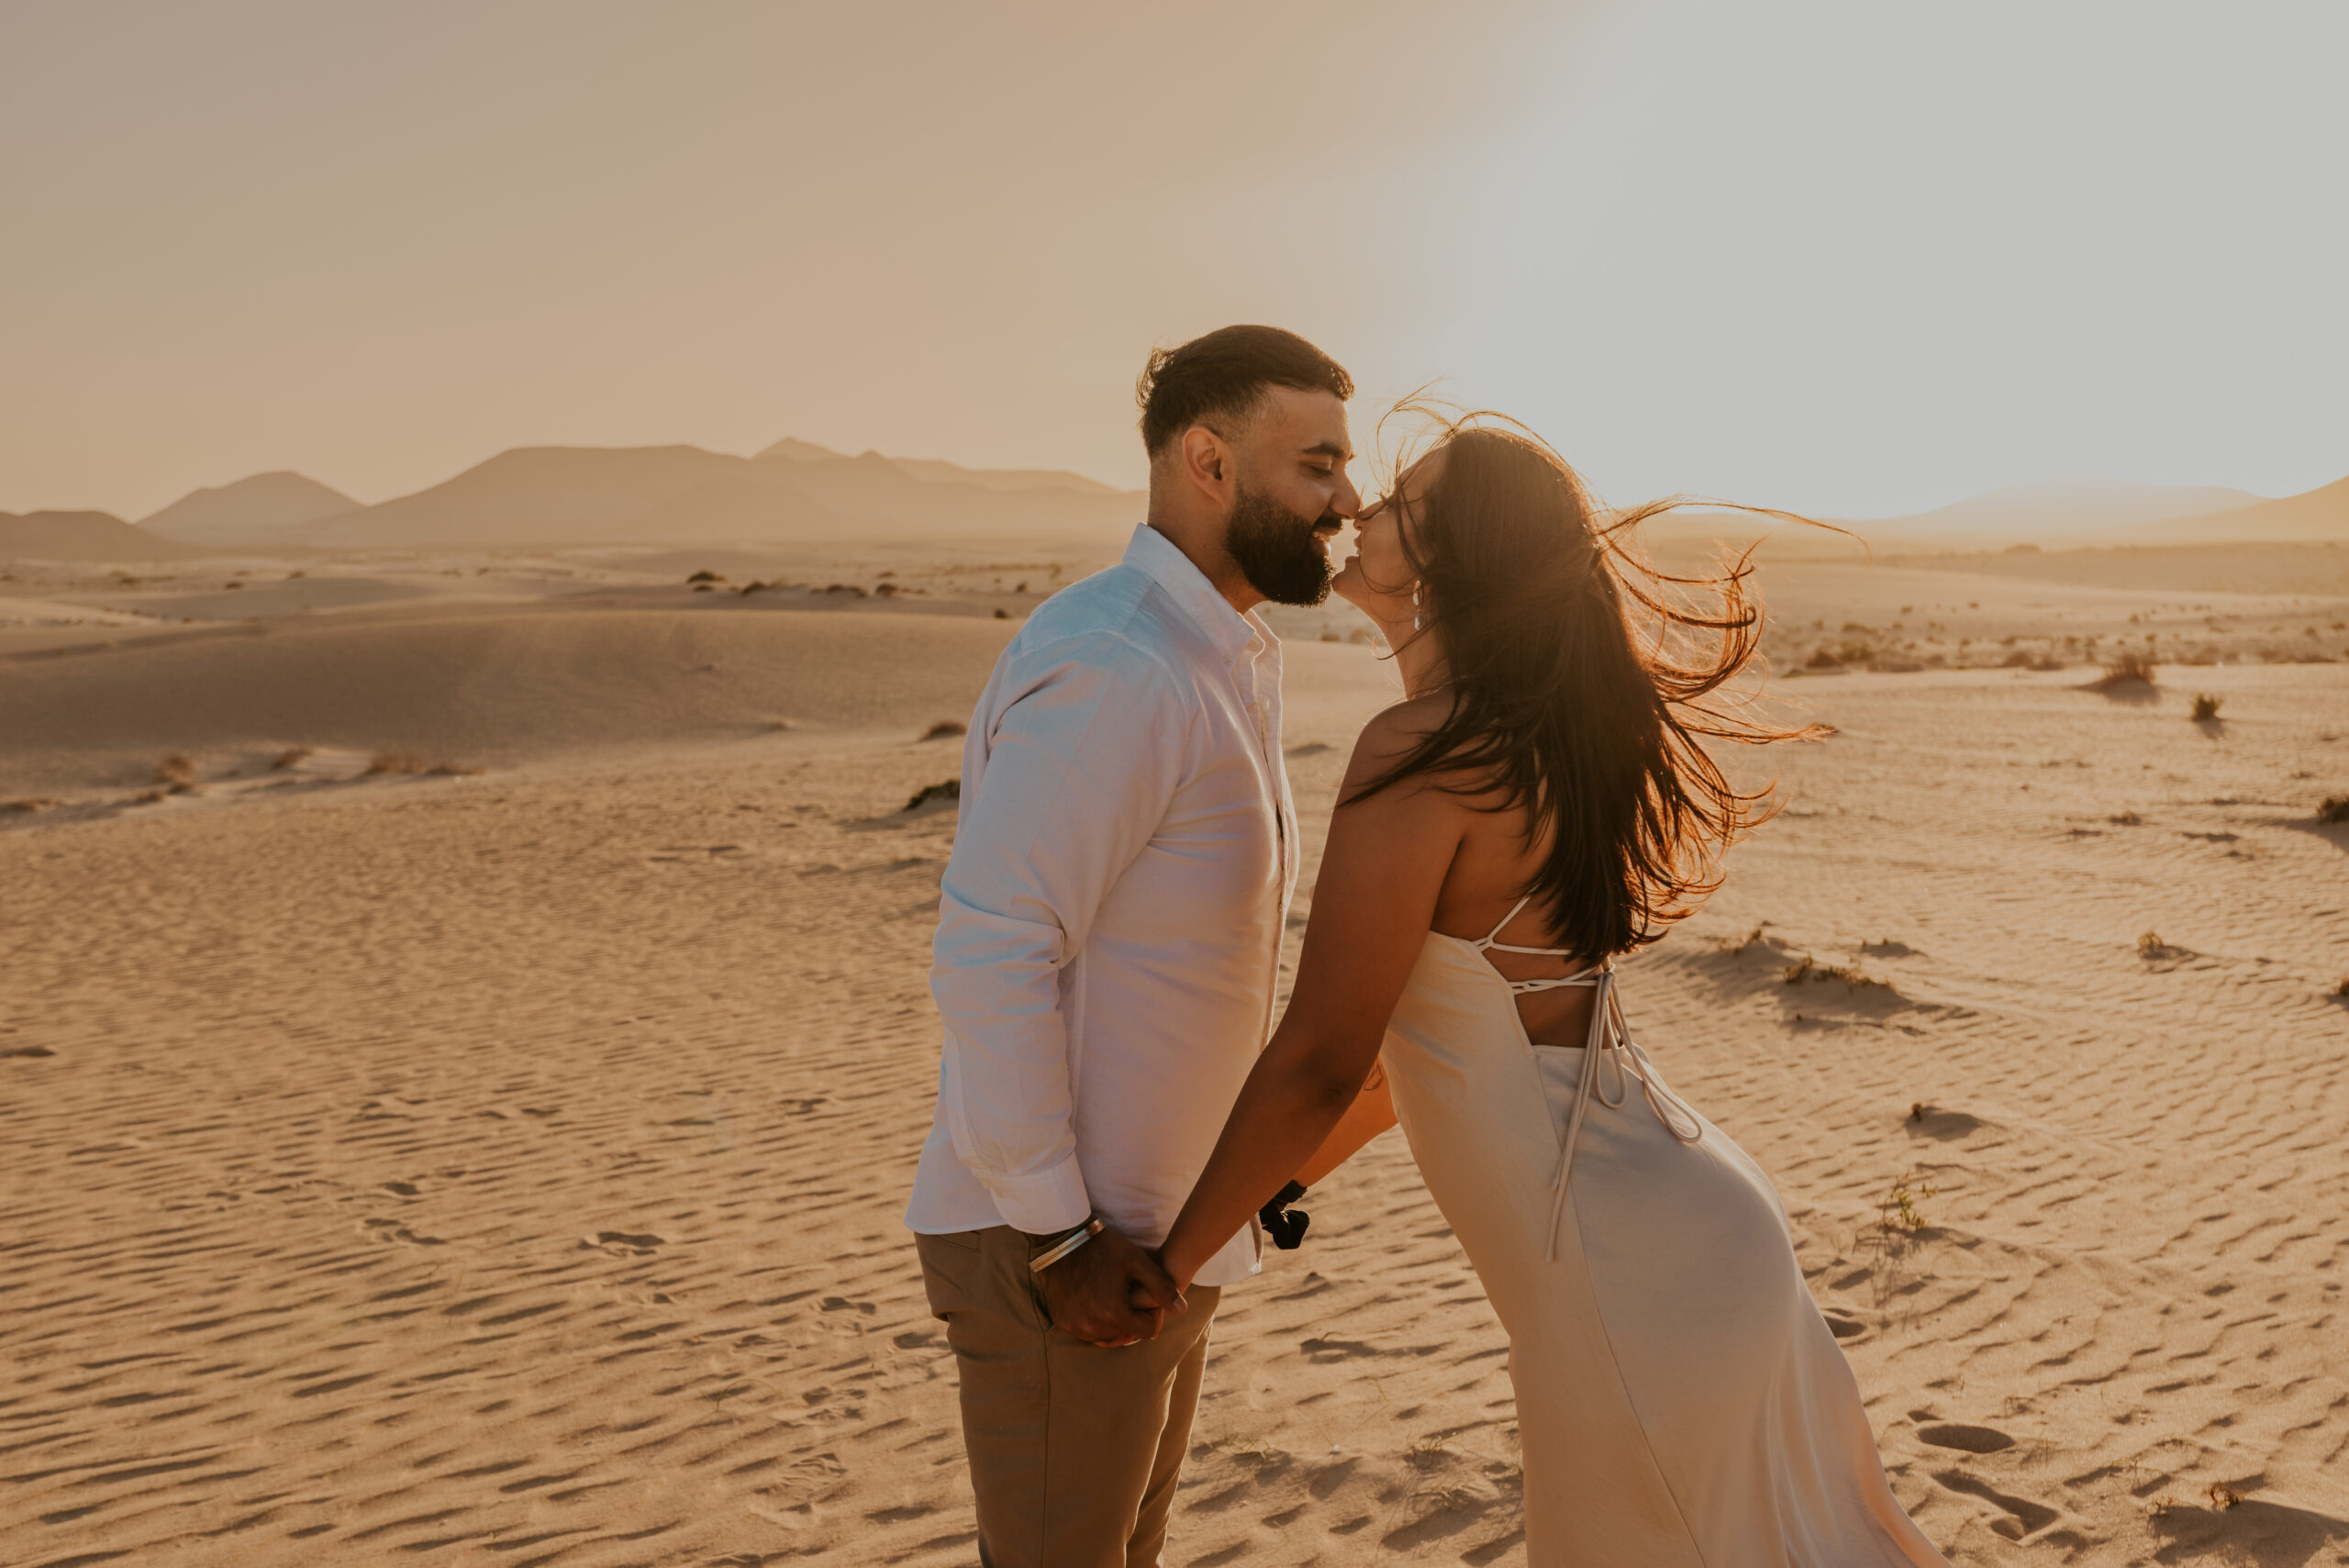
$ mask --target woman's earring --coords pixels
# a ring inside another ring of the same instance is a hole
[[[1421,614],[1421,584],[1415,580],[1411,595],[1413,608],[1412,627],[1415,632],[1423,629],[1423,617]]]

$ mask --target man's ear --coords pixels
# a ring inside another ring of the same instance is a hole
[[[1222,503],[1230,501],[1236,476],[1235,453],[1225,439],[1205,425],[1192,425],[1181,437],[1179,459],[1186,479]]]

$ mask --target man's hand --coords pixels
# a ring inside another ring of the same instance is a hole
[[[1114,1229],[1105,1229],[1085,1245],[1042,1271],[1038,1279],[1051,1324],[1080,1340],[1103,1347],[1118,1347],[1156,1336],[1167,1310],[1184,1311],[1173,1280],[1149,1252]]]

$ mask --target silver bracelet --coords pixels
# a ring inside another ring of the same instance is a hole
[[[1101,1232],[1106,1228],[1098,1218],[1089,1218],[1086,1222],[1054,1243],[1044,1251],[1030,1259],[1029,1264],[1031,1273],[1038,1273],[1074,1252]]]

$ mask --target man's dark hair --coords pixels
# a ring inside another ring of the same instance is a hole
[[[1342,401],[1352,398],[1355,386],[1345,369],[1297,334],[1268,326],[1237,325],[1215,330],[1172,350],[1153,350],[1138,381],[1136,392],[1145,450],[1154,460],[1166,444],[1191,427],[1217,417],[1243,417],[1252,412],[1270,385],[1330,393]]]

